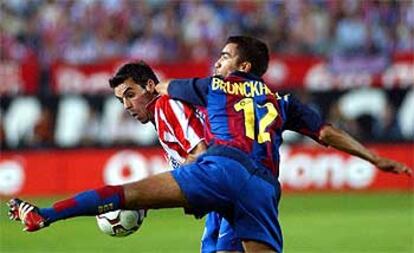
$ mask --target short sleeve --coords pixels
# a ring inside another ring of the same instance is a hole
[[[171,129],[179,144],[187,153],[190,153],[193,148],[199,143],[204,140],[204,128],[203,124],[201,120],[197,115],[194,108],[191,106],[176,100],[169,99],[168,104],[165,108],[166,117],[170,124],[173,128]]]
[[[286,121],[283,129],[295,131],[302,134],[307,136],[324,145],[327,145],[319,140],[319,133],[322,128],[326,123],[321,119],[320,115],[308,106],[302,103],[297,99],[291,95],[287,95],[282,98],[286,104]]]

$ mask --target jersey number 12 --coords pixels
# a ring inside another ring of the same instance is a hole
[[[245,128],[246,136],[251,139],[255,141],[255,110],[253,100],[252,98],[244,98],[234,105],[235,110],[238,112],[243,110],[244,114]],[[257,136],[257,140],[259,144],[269,141],[271,141],[270,133],[266,131],[266,128],[275,120],[278,115],[278,113],[274,106],[272,102],[268,102],[263,105],[258,105],[259,108],[266,108],[267,112],[259,121],[259,131]]]

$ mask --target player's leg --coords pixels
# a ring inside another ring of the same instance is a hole
[[[202,215],[215,210],[228,219],[232,225],[237,238],[240,238],[245,241],[245,251],[250,252],[281,252],[282,245],[282,241],[280,229],[277,219],[277,204],[279,200],[279,190],[277,186],[277,181],[269,170],[263,169],[274,181],[268,182],[260,177],[261,175],[255,176],[259,169],[245,154],[235,149],[230,149],[231,153],[230,157],[235,157],[235,159],[223,157],[222,154],[230,148],[210,150],[202,158],[198,169],[188,170],[185,167],[174,171],[173,174],[184,193],[189,204],[192,208],[196,217],[201,217]]]
[[[249,240],[243,240],[242,243],[246,253],[254,252],[255,253],[274,253],[276,252],[273,248],[266,244],[261,242]]]
[[[276,177],[267,169],[256,163],[240,151],[233,149],[231,153],[225,152],[220,152],[232,157],[236,157],[237,162],[225,161],[220,162],[220,165],[231,169],[224,169],[232,201],[232,214],[223,213],[224,217],[231,223],[237,238],[241,238],[246,252],[268,252],[281,252],[283,243],[282,233],[278,221],[278,205],[280,197],[280,187]],[[222,150],[226,152],[229,148]]]
[[[167,208],[182,207],[187,208],[189,207],[185,198],[180,188],[175,179],[171,174],[171,172],[165,172],[163,173],[149,177],[138,182],[124,185],[125,204],[123,208],[126,209],[150,209]]]
[[[216,252],[216,247],[220,226],[220,222],[221,218],[218,213],[214,212],[210,212],[212,213],[208,213],[206,217],[204,230],[201,241],[201,253]]]
[[[208,253],[212,252],[219,253],[232,253],[243,252],[243,246],[240,240],[236,236],[230,225],[219,213],[215,212],[211,212],[207,214],[206,219],[205,226],[201,242],[201,253]]]
[[[209,156],[205,155],[199,165],[198,169],[188,170],[185,165],[182,169],[174,170],[172,173],[184,193],[189,204],[194,209],[190,210],[196,217],[200,217],[204,214],[213,210],[220,210],[221,215],[227,215],[232,216],[234,206],[237,199],[237,195],[244,184],[248,182],[251,175],[237,162],[232,159],[228,159],[220,156]],[[250,240],[246,241],[245,252],[274,252],[271,247],[264,243],[257,241]]]
[[[280,197],[280,187],[277,181],[272,181],[265,174],[270,171],[258,169],[239,193],[239,198],[235,208],[234,230],[241,239],[246,252],[282,252],[283,240],[281,229],[278,220],[278,204]]]
[[[216,245],[217,253],[232,253],[243,252],[243,246],[240,239],[237,237],[232,227],[228,221],[223,217],[219,215],[220,221],[220,228],[217,237],[217,243]]]
[[[9,202],[10,208],[10,213],[9,215],[11,219],[24,221],[27,231],[35,231],[54,222],[64,219],[80,216],[90,216],[118,209],[146,209],[157,208],[180,207],[188,207],[187,203],[178,185],[170,172],[165,172],[136,182],[120,186],[107,186],[92,190],[80,193],[73,197],[59,201],[48,208],[38,208],[30,204],[14,199]]]

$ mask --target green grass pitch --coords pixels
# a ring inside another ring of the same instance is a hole
[[[280,218],[284,234],[286,253],[320,253],[324,252],[355,253],[414,253],[414,195],[410,193],[369,193],[360,194],[336,193],[334,194],[287,194],[282,198],[280,214]],[[42,253],[46,252],[69,253],[84,253],[107,252],[127,253],[176,252],[183,253],[199,251],[199,243],[203,228],[203,221],[187,216],[179,209],[156,211],[151,211],[138,232],[126,238],[113,238],[105,235],[99,231],[94,218],[86,217],[59,222],[44,230],[36,233],[25,233],[21,231],[22,225],[16,222],[12,222],[7,219],[5,200],[1,200],[0,216],[0,253]],[[47,205],[51,203],[52,199],[35,199],[36,203]]]

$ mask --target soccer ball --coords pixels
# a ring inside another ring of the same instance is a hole
[[[137,231],[141,225],[145,216],[145,210],[139,210],[137,211],[133,210],[117,210],[98,215],[96,217],[98,226],[101,231],[106,234],[111,236],[118,237],[124,237],[129,235]]]

